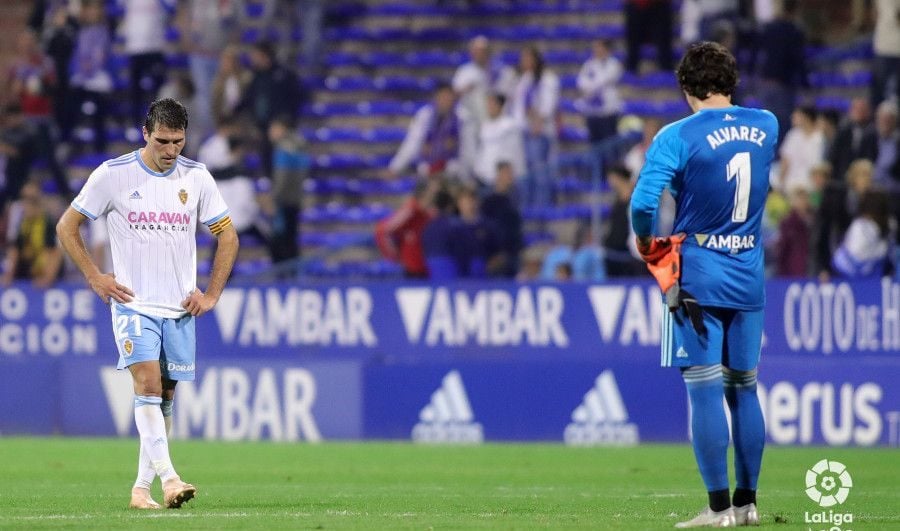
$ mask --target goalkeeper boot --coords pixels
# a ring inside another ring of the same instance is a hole
[[[156,501],[152,499],[149,489],[134,487],[131,492],[131,501],[128,508],[137,509],[145,509],[154,510],[163,508]]]
[[[702,512],[692,519],[684,522],[680,522],[675,525],[676,528],[712,527],[717,528],[735,527],[735,515],[731,507],[719,512],[714,512],[707,506]]]
[[[175,477],[175,478],[165,482],[163,486],[164,498],[164,503],[167,508],[179,508],[185,503],[194,497],[196,493],[196,489],[193,485],[186,483]]]
[[[736,524],[738,526],[760,526],[760,520],[756,505],[751,503],[746,505],[738,507],[733,507]]]

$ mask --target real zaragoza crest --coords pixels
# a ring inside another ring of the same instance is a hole
[[[188,198],[188,194],[186,190],[185,189],[181,189],[178,194],[178,196],[182,204],[186,204]]]
[[[123,343],[123,347],[127,356],[131,355],[133,350],[133,343],[131,339],[125,339]]]

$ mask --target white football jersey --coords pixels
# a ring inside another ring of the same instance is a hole
[[[180,305],[196,286],[196,235],[197,221],[209,226],[228,215],[228,209],[217,188],[215,181],[204,165],[181,156],[169,171],[162,173],[152,171],[141,160],[140,149],[120,157],[104,162],[91,175],[79,194],[72,203],[72,207],[92,220],[105,215],[107,219],[114,272],[118,283],[130,288],[135,294],[132,302],[126,305],[142,313],[165,318],[179,318],[187,313]]]

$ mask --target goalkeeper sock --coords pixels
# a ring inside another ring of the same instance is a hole
[[[765,441],[765,427],[757,393],[757,370],[745,371],[737,371],[723,367],[723,378],[725,397],[731,412],[732,424],[732,434],[735,448],[734,457],[736,483],[737,489],[752,492],[754,501],[734,505],[740,506],[755,502],[755,495]]]
[[[729,438],[727,421],[723,404],[722,365],[694,366],[683,370],[682,375],[686,384],[691,407],[692,444],[700,473],[710,495],[710,503],[721,505],[719,496],[714,500],[713,493],[729,489],[727,470],[727,453]],[[718,508],[710,506],[716,512],[727,508]]]
[[[715,491],[710,491],[708,494],[709,506],[712,511],[716,512],[720,512],[725,510],[732,506],[729,496],[729,490],[728,488]]]
[[[735,490],[732,505],[736,507],[742,507],[756,502],[756,491],[739,487]]]

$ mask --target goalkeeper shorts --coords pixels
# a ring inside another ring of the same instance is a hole
[[[687,367],[691,366],[721,364],[732,369],[746,371],[756,368],[759,361],[762,342],[763,326],[763,310],[751,311],[711,307],[703,307],[703,321],[706,327],[706,333],[702,336],[697,333],[686,312],[682,309],[672,314],[663,301],[661,347],[661,365],[665,367]]]

